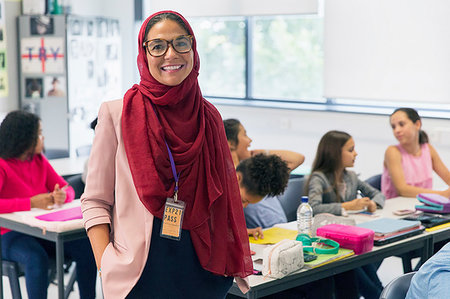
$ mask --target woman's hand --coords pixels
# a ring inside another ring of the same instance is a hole
[[[34,196],[30,198],[30,208],[50,209],[54,203],[54,201],[53,197],[51,193],[43,193]]]
[[[66,194],[65,189],[66,189],[68,185],[67,185],[62,188],[59,187],[59,184],[56,184],[53,193],[52,191],[52,195],[54,199],[54,204],[59,206],[64,204],[66,199]]]
[[[260,227],[256,227],[258,228],[248,229],[247,228],[248,235],[252,235],[256,241],[257,239],[258,241],[258,237],[259,238],[263,239],[264,238],[262,228]]]

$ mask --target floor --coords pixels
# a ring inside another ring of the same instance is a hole
[[[394,278],[402,274],[403,272],[401,259],[396,257],[391,257],[384,260],[379,269],[378,272],[379,277],[383,284],[385,285]],[[4,297],[6,299],[12,299],[11,293],[10,291],[8,278],[4,277],[3,276]],[[57,298],[57,286],[52,284],[51,284],[49,288],[48,294],[48,298]],[[23,299],[28,299],[25,290],[26,290],[24,277],[21,277],[20,281]],[[70,294],[69,299],[74,299],[79,298],[77,284],[74,285],[74,291]],[[96,294],[99,299],[103,298],[100,285],[97,279],[97,283]],[[417,264],[418,259],[413,260],[413,265]],[[70,278],[67,274],[64,281],[66,281]]]

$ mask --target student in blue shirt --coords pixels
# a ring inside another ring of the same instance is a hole
[[[421,267],[417,273],[413,277],[407,294],[406,299],[427,298],[448,298],[450,294],[450,242],[445,245],[445,246],[426,262]]]

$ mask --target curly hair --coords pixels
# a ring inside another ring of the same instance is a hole
[[[276,155],[257,154],[240,162],[235,171],[242,173],[242,179],[241,184],[250,194],[262,196],[275,196],[283,193],[287,185],[289,177],[289,169],[286,162]]]
[[[40,119],[39,117],[31,113],[23,111],[13,111],[8,113],[0,126],[0,158],[6,159],[11,158],[18,158],[27,151],[31,149],[33,152],[37,144]]]

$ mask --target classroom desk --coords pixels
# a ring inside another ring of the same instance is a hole
[[[65,177],[69,176],[83,173],[85,161],[86,161],[88,157],[84,156],[86,157],[80,157],[53,159],[49,160],[50,163],[57,173],[61,176]]]
[[[62,299],[68,297],[69,293],[65,294],[64,279],[64,271],[63,267],[64,263],[64,242],[88,237],[87,236],[81,219],[68,221],[66,226],[53,226],[46,229],[30,225],[23,221],[25,212],[16,213],[0,214],[0,227],[9,229],[29,235],[54,242],[56,247],[56,263],[58,287],[58,298]],[[65,207],[73,207],[80,204],[79,200],[65,205]],[[2,279],[0,279],[0,299],[3,299],[3,286]],[[34,217],[36,214],[36,210],[29,211],[30,217]],[[0,263],[2,262],[1,249],[1,237],[0,240]],[[0,267],[0,277],[2,277],[2,267]]]
[[[399,255],[416,250],[421,249],[421,258],[424,260],[428,259],[433,253],[433,247],[435,242],[450,238],[450,228],[429,233],[425,232],[419,235],[379,247],[374,247],[372,251],[361,255],[357,255],[312,269],[303,269],[296,273],[280,279],[265,278],[262,276],[253,275],[249,276],[250,291],[244,295],[234,282],[229,292],[231,294],[248,298],[257,298],[280,292],[288,289],[306,284],[310,282],[335,275],[361,266],[379,261],[387,257]],[[398,218],[405,217],[393,215],[393,211],[399,209],[414,208],[414,205],[419,203],[415,198],[399,198],[387,200],[384,209],[378,211],[374,214],[380,217]],[[377,218],[361,214],[351,216],[358,223],[369,221]],[[296,222],[277,225],[277,226],[296,229]],[[260,250],[251,244],[251,248]]]

